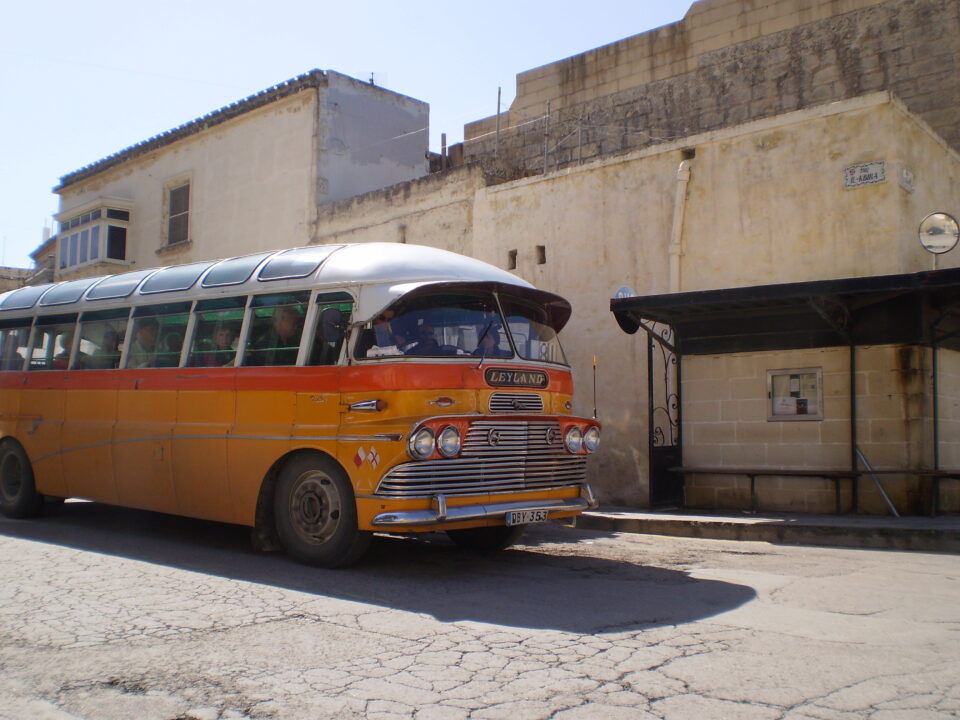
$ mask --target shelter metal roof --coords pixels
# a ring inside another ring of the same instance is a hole
[[[908,343],[933,344],[960,350],[960,267],[907,274],[861,277],[632,297],[611,300],[610,307],[620,327],[629,334],[653,323],[668,324],[674,329],[676,349],[682,354],[709,354],[748,351],[795,349],[849,345]]]

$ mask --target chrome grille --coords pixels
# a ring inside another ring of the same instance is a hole
[[[544,409],[543,396],[531,393],[511,393],[497,392],[490,395],[489,406],[489,412],[494,413],[525,412],[533,412],[542,413]]]
[[[461,454],[458,458],[405,463],[390,470],[379,483],[377,494],[393,497],[413,497],[439,494],[458,495],[492,492],[513,492],[580,485],[585,482],[586,455],[569,455],[565,450],[557,421],[480,421],[471,424],[464,440]],[[492,438],[496,445],[489,444]]]

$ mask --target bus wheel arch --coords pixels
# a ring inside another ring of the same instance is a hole
[[[357,562],[369,545],[371,533],[358,530],[355,495],[349,477],[337,461],[325,453],[302,449],[289,454],[277,462],[268,473],[262,485],[256,513],[255,544],[263,547],[259,539],[272,539],[276,546],[265,549],[281,548],[299,561],[321,567],[341,567]]]
[[[44,496],[37,491],[31,463],[23,447],[14,438],[8,437],[0,441],[0,510],[5,516],[13,518],[25,518],[34,516],[40,513],[43,506]]]

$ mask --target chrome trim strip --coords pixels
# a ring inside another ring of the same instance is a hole
[[[436,509],[380,513],[373,518],[372,525],[380,527],[397,527],[427,525],[504,516],[507,512],[515,510],[545,510],[549,512],[570,511],[582,511],[588,509],[589,503],[584,497],[576,498],[521,501],[448,507],[445,517],[441,517]]]
[[[209,435],[172,435],[142,436],[111,440],[98,443],[85,444],[62,449],[32,458],[30,462],[35,463],[53,457],[77,451],[112,445],[136,442],[169,441],[180,440],[249,440],[294,441],[301,442],[320,441],[335,442],[339,441],[352,442],[369,442],[373,440],[391,442],[398,442],[403,440],[403,434],[381,434],[362,436],[270,436],[215,434]]]

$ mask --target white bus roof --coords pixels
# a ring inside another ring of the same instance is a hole
[[[0,295],[0,317],[7,312],[35,310],[40,314],[79,312],[122,304],[138,304],[169,301],[171,293],[177,293],[178,299],[191,299],[213,295],[237,295],[286,290],[293,287],[340,288],[362,286],[377,286],[376,298],[369,298],[370,304],[380,304],[422,285],[443,282],[496,282],[526,288],[534,287],[520,278],[485,262],[440,249],[423,246],[392,243],[367,243],[343,245],[319,245],[265,252],[233,258],[162,267],[17,289]]]

